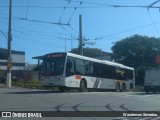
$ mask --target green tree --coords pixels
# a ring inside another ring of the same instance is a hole
[[[105,52],[100,49],[96,48],[83,48],[83,55],[85,56],[94,58],[95,57],[100,57],[108,55],[110,53]],[[79,54],[79,49],[77,48],[75,48],[70,51],[70,52],[75,54]]]
[[[159,38],[143,36],[139,35],[133,35],[135,36],[128,37],[120,41],[116,42],[114,46],[111,48],[113,52],[112,60],[113,58],[116,62],[121,63],[125,65],[130,66],[135,68],[137,77],[136,78],[136,83],[139,84],[143,84],[145,69],[147,69],[149,67],[158,67],[158,66],[155,61],[155,58],[158,53],[160,53],[160,40]]]

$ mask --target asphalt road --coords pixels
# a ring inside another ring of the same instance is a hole
[[[113,111],[111,112],[120,111],[153,111],[160,111],[160,93],[154,94],[146,94],[142,92],[86,92],[82,93],[76,92],[56,93],[52,91],[42,90],[25,89],[21,88],[11,88],[3,87],[5,88],[0,88],[0,111],[60,111]],[[84,120],[88,120],[102,119],[107,120],[111,119],[114,120],[160,120],[160,118],[154,117],[116,117],[112,116],[114,117],[83,117],[83,119]],[[64,119],[68,120],[72,119],[72,120],[76,119],[81,120],[82,118],[72,117],[56,117],[53,119],[63,120]],[[4,120],[7,119],[7,120],[10,118],[3,118]],[[46,119],[52,119],[54,118],[44,118]],[[18,119],[20,118],[16,118],[14,119]],[[26,119],[28,118],[24,118],[22,119]],[[1,117],[0,120],[2,119]]]

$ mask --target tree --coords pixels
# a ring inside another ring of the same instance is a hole
[[[96,48],[83,48],[83,55],[88,57],[92,57],[92,58],[105,56],[109,54],[110,53],[105,52],[100,49]],[[70,52],[75,54],[79,54],[79,49],[77,48],[75,48],[70,51]]]
[[[155,59],[157,54],[160,53],[160,40],[159,38],[143,36],[139,35],[133,35],[135,36],[128,37],[120,41],[116,42],[114,46],[111,48],[113,52],[112,60],[113,58],[116,62],[121,63],[125,65],[130,66],[134,68],[135,68],[137,75],[137,79],[139,79],[144,79],[145,68],[146,69],[150,67],[158,67],[158,66],[155,61],[156,61]],[[143,84],[143,80],[138,81],[138,80],[137,81],[137,84]]]

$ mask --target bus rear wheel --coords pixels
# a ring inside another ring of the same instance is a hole
[[[86,80],[81,80],[80,85],[80,90],[78,91],[83,92],[87,91],[87,85],[85,81]]]

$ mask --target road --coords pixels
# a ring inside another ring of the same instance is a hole
[[[21,88],[17,88],[13,87],[11,88],[3,87],[5,88],[0,88],[0,111],[114,111],[160,111],[160,95],[159,93],[155,94],[146,94],[142,92],[85,92],[83,93],[75,92],[57,93],[52,91],[42,90],[37,90]],[[116,120],[156,120],[160,119],[160,118],[154,117],[134,117],[130,118],[126,117],[116,117],[112,116],[114,117],[107,118],[107,120],[111,119]],[[104,117],[92,117],[88,118],[83,116],[83,120],[87,120],[88,119],[92,120],[98,119],[102,119],[106,120],[106,118]],[[70,119],[81,119],[73,117],[71,118],[65,118],[65,119],[69,120]],[[59,118],[59,117],[55,119],[61,120],[64,119],[64,118]],[[53,118],[49,118],[47,119],[51,119]],[[2,119],[1,117],[0,120]]]

